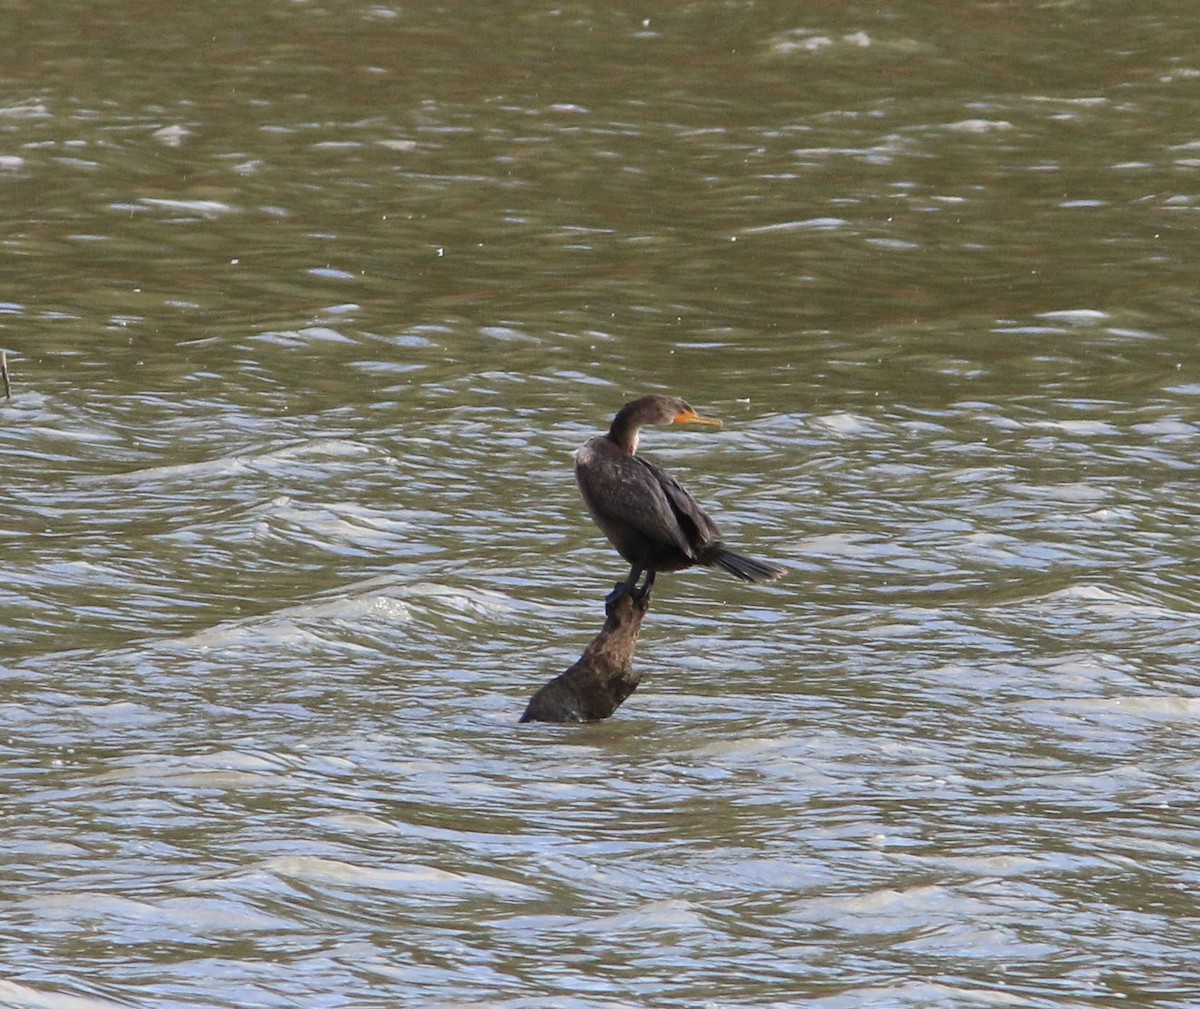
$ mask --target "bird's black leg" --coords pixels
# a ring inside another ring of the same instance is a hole
[[[642,586],[638,589],[634,589],[634,598],[640,602],[646,600],[649,596],[656,577],[656,572],[651,570],[646,573],[646,579]]]
[[[643,569],[634,565],[625,581],[616,585],[614,589],[606,598],[606,613],[611,613],[612,609],[622,596],[628,595],[635,599],[640,599],[641,597],[636,587]]]

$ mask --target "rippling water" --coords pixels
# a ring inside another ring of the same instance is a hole
[[[1200,997],[1196,516],[1200,360],[1195,337],[1195,27],[1190,6],[1103,15],[1085,4],[1038,8],[845,8],[800,16],[788,5],[698,3],[656,16],[618,8],[359,7],[330,1],[202,15],[169,7],[45,8],[30,17],[0,103],[0,177],[12,193],[0,335],[13,372],[13,400],[1,406],[0,746],[7,771],[0,842],[0,1005],[52,1009],[219,1006],[1193,1006]],[[725,418],[721,431],[648,431],[643,446],[708,504],[737,548],[789,566],[783,582],[746,587],[707,570],[662,577],[638,645],[643,684],[609,722],[581,727],[517,725],[532,690],[573,661],[600,625],[602,596],[626,570],[588,521],[572,481],[570,453],[633,394],[666,388]]]

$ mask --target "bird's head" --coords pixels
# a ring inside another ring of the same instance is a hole
[[[691,405],[679,397],[656,394],[652,394],[626,404],[620,413],[625,414],[634,426],[695,423],[720,427],[721,421],[717,418],[703,416],[697,413]]]
[[[678,397],[658,394],[652,394],[627,403],[614,418],[608,437],[630,454],[636,452],[639,440],[638,431],[642,426],[655,425],[697,423],[708,425],[720,426],[721,420],[700,415],[684,400]]]

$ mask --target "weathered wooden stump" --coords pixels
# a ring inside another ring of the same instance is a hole
[[[640,676],[633,671],[632,662],[637,638],[651,599],[648,594],[638,600],[628,594],[619,595],[606,605],[606,619],[603,628],[572,666],[539,689],[532,697],[520,721],[565,722],[584,722],[608,718],[639,684]]]

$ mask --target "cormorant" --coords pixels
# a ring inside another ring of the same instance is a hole
[[[610,602],[626,592],[639,601],[647,598],[657,573],[681,570],[695,565],[718,566],[744,581],[771,581],[786,573],[781,566],[748,558],[728,550],[720,540],[719,528],[692,496],[672,477],[652,463],[635,455],[639,440],[639,430],[643,425],[693,423],[720,425],[719,419],[700,416],[688,403],[677,397],[655,394],[627,403],[616,415],[607,434],[591,438],[575,454],[575,473],[584,501],[597,525],[625,560],[631,564],[630,575],[615,590]],[[645,571],[647,579],[639,589],[637,582]]]

